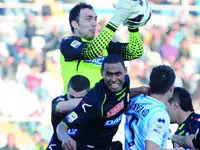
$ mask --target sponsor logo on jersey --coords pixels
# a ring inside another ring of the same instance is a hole
[[[76,40],[72,41],[72,43],[70,45],[76,49],[81,45],[81,42],[80,42]]]
[[[124,108],[124,101],[122,100],[121,102],[117,104],[117,105],[107,112],[107,117],[109,117],[113,116],[119,112]]]
[[[68,132],[69,135],[72,136],[76,136],[78,131],[78,129],[69,129]]]
[[[113,126],[117,125],[121,122],[122,118],[122,115],[120,115],[120,116],[112,120],[107,120],[104,124],[104,126]]]
[[[75,112],[71,112],[66,118],[67,119],[69,123],[71,123],[78,118],[78,116]]]
[[[102,56],[104,57],[100,57],[90,60],[84,60],[84,62],[89,63],[91,63],[97,65],[102,65],[102,63],[106,56]]]

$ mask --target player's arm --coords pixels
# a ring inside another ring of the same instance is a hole
[[[82,42],[80,38],[72,39],[66,38],[62,39],[60,47],[61,52],[65,59],[65,61],[74,60],[90,60],[100,56],[106,48],[114,35],[115,32],[117,28],[118,27],[112,24],[113,23],[108,23],[102,30],[100,34],[97,37],[92,40],[88,42]]]
[[[66,116],[57,127],[56,131],[57,133],[58,138],[61,140],[63,146],[66,147],[71,147],[71,145],[72,143],[74,147],[73,141],[69,136],[67,132],[70,128],[82,128],[84,124],[88,122],[91,119],[97,117],[101,115],[101,111],[100,107],[97,102],[98,102],[98,98],[99,97],[95,98],[96,97],[95,91],[91,91],[86,95],[76,108],[75,108],[67,115]],[[95,102],[94,100],[95,99]]]
[[[130,98],[132,98],[140,94],[144,94],[148,95],[150,91],[150,88],[146,86],[139,86],[141,87],[131,88],[130,91]]]
[[[151,141],[147,140],[145,143],[145,147],[146,145],[145,150],[185,150],[181,147],[177,147],[173,149],[170,149],[162,148],[157,144]]]
[[[185,147],[189,147],[193,149],[193,150],[198,149],[200,149],[200,141],[199,143],[200,139],[200,134],[198,134],[195,136],[191,135],[187,136],[182,136],[174,134],[172,137],[172,142],[176,143],[181,146]]]
[[[62,146],[64,150],[76,150],[76,146],[77,146],[75,141],[69,136],[68,132],[67,132],[69,128],[67,126],[61,122],[62,123],[59,123],[56,129],[58,139],[62,142]]]
[[[67,101],[61,101],[58,103],[57,104],[55,107],[56,112],[61,113],[65,113],[72,110],[73,109],[77,106],[82,99],[83,98],[74,98],[72,99],[71,99]]]
[[[143,43],[140,33],[138,29],[138,28],[134,29],[129,29],[129,43],[125,43],[115,42],[117,43],[111,42],[109,43],[109,47],[107,48],[109,51],[109,53],[115,53],[121,55],[124,60],[132,60],[138,58],[142,56],[144,52]]]
[[[66,112],[70,111],[77,106],[82,99],[83,98],[77,98],[71,99],[67,101],[65,99],[63,96],[60,96],[56,98],[52,101],[52,112],[58,114],[66,113]]]
[[[138,9],[137,5],[131,5],[132,0],[119,0],[116,6],[116,8],[114,16],[110,19],[109,23],[105,26],[97,37],[87,43],[83,43],[79,41],[78,43],[75,41],[68,42],[67,43],[68,39],[64,38],[61,43],[61,47],[60,48],[62,53],[65,58],[65,60],[71,59],[72,60],[87,60],[93,59],[100,56],[103,52],[108,46],[113,37],[115,32],[120,24],[126,20],[130,15],[131,14],[140,12],[139,11],[139,7]],[[131,46],[128,47],[134,47],[134,49],[138,49],[134,46],[129,45]],[[139,34],[134,32],[133,33],[135,38],[135,34]],[[76,51],[73,50],[75,49]],[[132,51],[131,54],[133,53]]]

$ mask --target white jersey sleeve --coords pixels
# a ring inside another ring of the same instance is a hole
[[[165,111],[161,111],[163,112],[156,113],[152,115],[150,120],[149,121],[148,126],[148,130],[147,135],[145,140],[148,140],[153,142],[157,144],[162,147],[166,147],[167,135],[168,137],[169,131],[170,119],[168,113]]]

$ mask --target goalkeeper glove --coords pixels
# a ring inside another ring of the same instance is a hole
[[[134,13],[138,13],[139,11],[139,7],[137,7],[139,3],[138,2],[134,2],[133,4],[133,0],[119,0],[117,4],[113,7],[115,7],[115,13],[113,17],[111,18],[110,22],[115,25],[118,26],[127,19],[130,15]]]

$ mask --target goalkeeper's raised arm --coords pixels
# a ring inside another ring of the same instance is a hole
[[[84,3],[80,3],[73,7],[70,12],[69,17],[69,21],[73,35],[66,37],[62,39],[60,47],[61,53],[61,62],[62,74],[65,86],[64,89],[65,90],[69,80],[72,75],[79,74],[84,75],[90,79],[91,87],[101,78],[100,71],[100,67],[103,60],[107,55],[111,53],[115,53],[121,55],[124,60],[130,60],[141,57],[143,53],[143,46],[142,39],[138,30],[138,28],[134,29],[130,29],[129,38],[129,43],[115,43],[111,41],[113,37],[115,32],[120,24],[126,20],[131,14],[140,12],[137,6],[139,4],[129,5],[134,1],[130,0],[120,0],[117,4],[115,9],[115,13],[106,26],[102,30],[100,34],[95,38],[95,34],[97,22],[97,16],[91,5]]]

